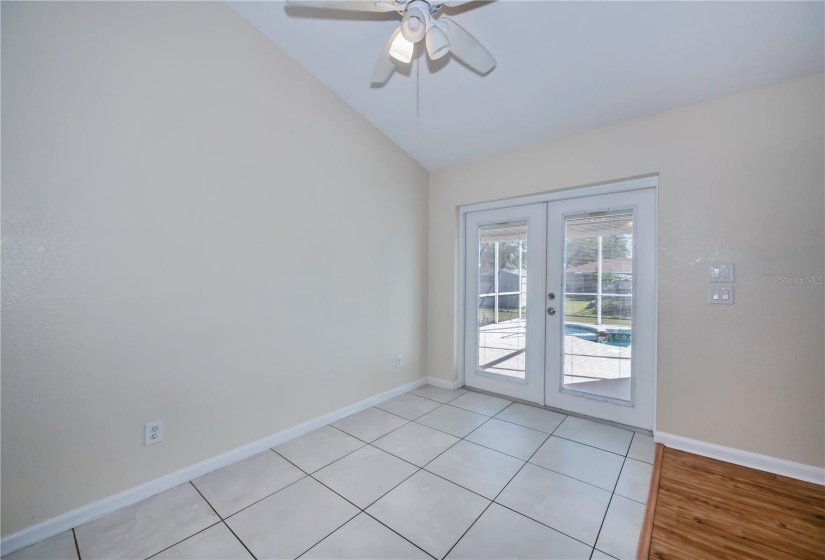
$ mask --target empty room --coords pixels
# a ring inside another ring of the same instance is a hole
[[[285,559],[378,560],[825,559],[825,1],[663,2],[499,0],[44,1],[0,0],[0,96],[2,275],[0,321],[0,555],[5,560],[196,560]]]

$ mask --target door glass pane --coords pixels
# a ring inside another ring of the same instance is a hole
[[[525,380],[527,276],[527,221],[479,226],[479,249],[477,306],[478,310],[478,371]]]
[[[633,211],[607,212],[565,218],[564,285],[563,388],[623,401],[631,402],[632,310],[633,286]]]

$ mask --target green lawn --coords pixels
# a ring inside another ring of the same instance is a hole
[[[582,301],[568,298],[566,301],[565,316],[565,321],[592,324],[596,324],[596,310],[587,308],[589,301]],[[628,318],[616,318],[603,315],[601,322],[613,325],[630,326],[631,322]],[[509,310],[499,309],[499,321],[505,321],[513,319],[518,319],[519,314],[517,309]],[[494,318],[494,309],[479,309],[479,318],[480,322],[485,314],[491,322]],[[522,318],[526,318],[526,308],[522,308]]]
[[[589,301],[583,301],[567,298],[565,308],[565,321],[592,324],[596,324],[597,320],[595,308],[588,309]],[[602,323],[608,323],[614,325],[630,326],[631,320],[626,318],[610,317],[603,314],[602,319]]]
[[[509,310],[499,309],[499,321],[505,321],[519,318],[519,313],[517,309]],[[486,315],[490,321],[494,320],[494,309],[479,309],[479,321]],[[526,308],[522,308],[522,318],[526,318]]]

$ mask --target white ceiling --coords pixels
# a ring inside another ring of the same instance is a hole
[[[229,5],[430,171],[493,154],[824,71],[825,59],[825,2],[563,2],[502,0],[454,10],[449,14],[487,47],[497,59],[497,69],[483,78],[448,56],[435,64],[420,58],[418,112],[416,116],[416,70],[407,75],[396,72],[383,88],[370,87],[370,75],[376,59],[397,23],[392,16],[287,8],[283,2],[233,2]]]

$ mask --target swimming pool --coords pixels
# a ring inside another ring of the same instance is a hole
[[[564,331],[565,335],[575,336],[584,340],[595,342],[600,342],[612,346],[623,347],[627,347],[631,345],[631,336],[629,328],[622,328],[621,330],[608,328],[602,329],[608,333],[607,338],[600,341],[598,337],[598,328],[575,324],[565,324]]]

